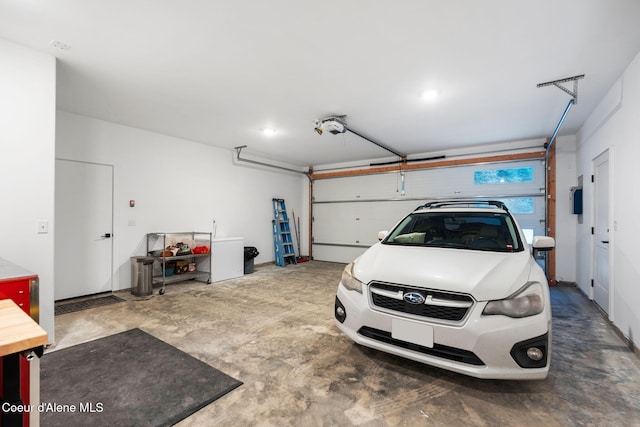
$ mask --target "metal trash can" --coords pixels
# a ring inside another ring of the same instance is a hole
[[[250,274],[254,272],[254,258],[259,255],[257,248],[253,247],[244,247],[244,274]]]
[[[143,256],[136,256],[130,258],[131,264],[131,294],[138,296],[148,296],[153,294],[153,268],[154,258]]]

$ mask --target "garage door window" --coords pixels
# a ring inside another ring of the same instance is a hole
[[[501,200],[513,214],[534,214],[534,197],[512,197]]]
[[[522,167],[520,168],[508,168],[498,169],[478,170],[474,171],[474,185],[495,184],[506,184],[529,183],[534,181],[534,167]]]

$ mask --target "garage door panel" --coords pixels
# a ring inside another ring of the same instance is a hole
[[[313,208],[313,222],[314,242],[344,244],[354,244],[358,238],[357,224],[355,219],[358,214],[353,204],[347,203],[341,203],[339,204],[316,204]]]
[[[385,173],[374,175],[362,175],[318,180],[314,182],[314,202],[391,199],[414,198],[440,198],[486,196],[498,195],[509,196],[544,193],[544,162],[537,160],[528,161],[506,162],[404,171],[404,196],[402,192],[402,176],[400,172]],[[531,174],[524,177],[522,181],[514,185],[507,181],[520,171],[531,169]]]
[[[314,182],[313,194],[315,202],[334,201],[343,201],[360,200],[400,197],[401,186],[399,173],[386,173],[382,174],[344,177],[319,180]]]
[[[425,196],[432,198],[448,198],[469,196],[471,193],[466,183],[469,178],[469,171],[459,168],[440,168],[442,169],[429,170],[410,171],[406,173],[405,182],[405,196],[413,198],[426,198]]]
[[[313,188],[313,243],[313,254],[315,259],[339,262],[349,262],[367,247],[377,242],[377,231],[389,230],[406,215],[427,201],[436,199],[489,198],[504,201],[528,235],[545,235],[544,162],[536,160],[505,162],[404,171],[404,188],[402,184],[402,173],[388,173],[315,180]],[[349,249],[337,249],[340,245],[356,247]]]
[[[347,263],[351,262],[363,253],[367,248],[351,247],[330,246],[324,245],[313,245],[314,259],[319,260],[332,262]]]
[[[377,231],[389,230],[403,217],[417,207],[420,202],[414,201],[398,201],[396,202],[367,202],[321,203],[314,204],[313,213],[314,221],[313,225],[314,237],[313,241],[317,243],[330,244],[340,244],[370,246],[377,242]]]
[[[386,231],[390,230],[405,216],[414,210],[421,203],[416,201],[408,201],[381,202],[363,202],[358,205],[360,213],[359,217],[360,231],[359,238],[371,246],[378,241],[377,236],[379,231]]]

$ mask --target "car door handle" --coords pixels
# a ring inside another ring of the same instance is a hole
[[[110,233],[106,233],[103,235],[99,237],[106,238],[111,238],[111,234]]]
[[[609,241],[607,240],[603,240],[600,242],[607,244],[609,244]]]

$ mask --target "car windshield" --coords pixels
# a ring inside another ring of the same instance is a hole
[[[415,246],[444,247],[501,252],[511,252],[524,250],[515,224],[510,215],[503,212],[422,212],[411,213],[383,240],[383,244]]]

